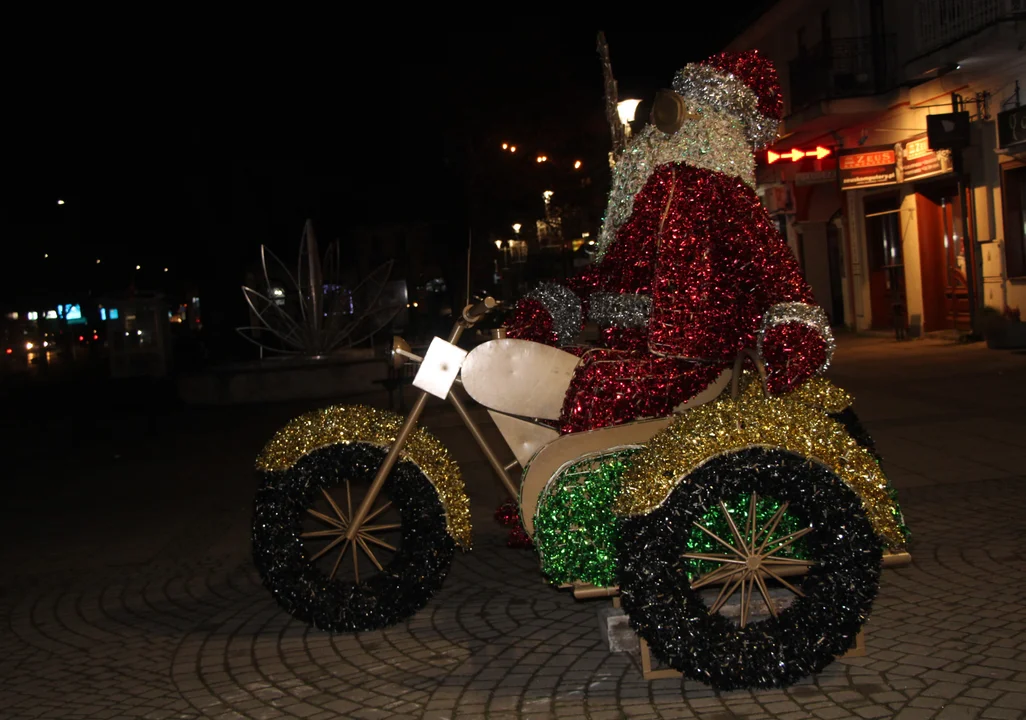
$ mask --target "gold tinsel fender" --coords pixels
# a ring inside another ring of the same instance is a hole
[[[272,472],[287,470],[306,455],[318,449],[340,443],[367,443],[387,449],[394,442],[404,418],[396,414],[364,406],[346,406],[339,405],[325,408],[299,416],[278,431],[256,458],[257,471]],[[458,545],[469,549],[471,542],[469,501],[458,465],[443,445],[422,427],[409,436],[400,458],[415,463],[435,487],[446,514],[447,531]]]
[[[649,441],[645,449],[632,456],[630,469],[623,475],[621,490],[613,508],[620,517],[646,514],[660,506],[679,483],[685,481],[688,474],[712,457],[753,446],[777,447],[816,461],[829,468],[860,496],[869,520],[876,532],[892,550],[901,549],[906,541],[897,521],[898,510],[888,491],[887,483],[879,464],[870,451],[858,444],[841,424],[826,414],[841,412],[851,403],[850,395],[823,379],[814,379],[790,394],[768,398],[759,383],[750,381],[735,401],[726,392],[714,402],[691,409]]]

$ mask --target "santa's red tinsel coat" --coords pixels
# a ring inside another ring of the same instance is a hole
[[[812,293],[791,250],[781,238],[755,192],[739,178],[678,162],[658,167],[634,200],[633,212],[600,264],[569,284],[585,303],[596,293],[649,296],[651,307],[645,327],[607,327],[601,335],[608,350],[586,352],[566,398],[561,425],[562,432],[582,431],[644,417],[663,416],[707,387],[742,349],[755,348],[765,314],[780,303],[813,303]],[[772,392],[785,391],[813,374],[826,362],[827,342],[813,326],[793,322],[769,328],[762,344]],[[508,335],[555,345],[552,318],[539,301],[527,297],[517,305]]]

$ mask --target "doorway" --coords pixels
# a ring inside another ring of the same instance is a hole
[[[871,328],[875,330],[894,330],[902,337],[908,329],[907,301],[903,252],[900,228],[900,197],[896,193],[866,198],[864,204],[867,250],[869,265]]]
[[[957,183],[949,181],[917,185],[916,201],[923,293],[923,324],[926,331],[953,330],[970,330],[971,312],[965,262],[965,240],[963,233],[964,204],[959,195]]]

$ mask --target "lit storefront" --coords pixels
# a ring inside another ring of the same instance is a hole
[[[1001,0],[915,0],[905,3],[872,3],[862,0],[840,5],[797,0],[778,4],[733,40],[727,50],[759,48],[777,65],[786,101],[781,139],[759,161],[762,196],[800,260],[818,301],[834,320],[859,330],[896,330],[909,336],[937,332],[985,332],[981,318],[1014,318],[1026,309],[1026,112],[1020,96],[1026,77],[1026,6]],[[819,146],[832,151],[824,160],[808,154]],[[948,141],[937,141],[937,132],[950,134]]]
[[[980,285],[978,277],[970,277],[966,267],[974,267],[974,244],[964,242],[970,225],[965,210],[967,206],[955,169],[951,150],[931,150],[926,134],[920,133],[891,145],[859,148],[839,152],[840,187],[849,195],[848,206],[853,238],[859,238],[857,276],[852,278],[861,302],[862,327],[870,329],[894,329],[913,336],[931,332],[970,329],[970,297]],[[966,264],[966,249],[971,261]]]

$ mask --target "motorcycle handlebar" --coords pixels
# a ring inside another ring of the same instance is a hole
[[[474,323],[478,321],[485,315],[497,306],[498,302],[490,296],[485,298],[481,301],[473,305],[468,305],[463,312],[463,319],[469,323]]]

